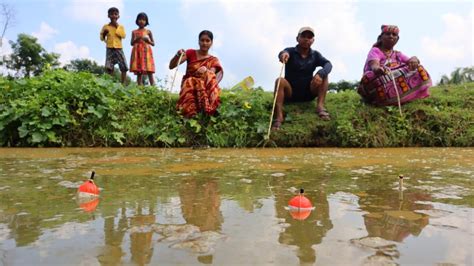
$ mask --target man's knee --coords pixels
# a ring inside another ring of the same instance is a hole
[[[329,83],[328,78],[328,77],[318,79],[317,76],[314,76],[311,82],[311,89],[315,89],[328,88]]]
[[[280,91],[286,90],[288,89],[286,89],[289,85],[288,81],[284,78],[277,78],[275,81],[275,88],[277,88],[278,87]]]
[[[276,79],[275,82],[276,87],[279,83],[280,87],[281,87],[285,85],[286,85],[287,82],[285,78],[280,77]]]

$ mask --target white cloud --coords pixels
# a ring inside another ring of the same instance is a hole
[[[53,28],[45,22],[41,22],[39,31],[37,32],[33,32],[32,35],[38,39],[39,43],[40,43],[44,44],[46,41],[50,39],[55,35],[59,33],[56,29]]]
[[[472,10],[469,16],[464,17],[460,15],[450,13],[442,16],[442,20],[444,24],[444,31],[441,35],[435,36],[424,36],[422,39],[422,47],[424,47],[426,56],[441,61],[458,61],[461,59],[472,58],[473,54],[473,44],[472,35],[473,27],[472,20],[473,22]]]
[[[12,53],[12,49],[8,39],[4,38],[0,41],[2,41],[2,46],[0,48],[0,57],[5,56],[3,55],[8,55]]]
[[[349,71],[344,59],[339,56],[336,57],[331,59],[331,64],[332,62],[333,68],[332,73],[342,77],[346,76],[349,72]],[[334,81],[330,79],[329,82],[334,82]]]
[[[2,41],[2,45],[0,48],[0,59],[4,60],[3,59],[3,56],[10,55],[13,51],[10,44],[8,39],[4,38],[0,41]],[[12,71],[5,68],[7,67],[3,66],[0,66],[0,75],[5,75],[12,74],[13,76],[14,72]]]
[[[121,17],[124,13],[124,0],[103,0],[99,1],[95,0],[71,0],[71,4],[64,9],[67,15],[79,21],[92,23],[93,24],[101,25],[105,24],[109,21],[107,17],[107,12],[110,7],[116,7],[119,9]]]
[[[78,46],[74,43],[72,41],[68,41],[66,42],[58,43],[54,45],[54,52],[59,53],[61,56],[59,60],[62,64],[66,64],[72,60],[78,58],[89,59],[93,60],[90,56],[90,51],[88,47],[86,46]]]

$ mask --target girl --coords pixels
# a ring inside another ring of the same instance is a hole
[[[183,116],[189,118],[195,116],[197,113],[202,112],[208,115],[214,115],[220,103],[220,89],[218,85],[223,76],[223,70],[217,57],[210,55],[209,52],[213,42],[213,33],[204,29],[198,36],[199,46],[199,50],[190,49],[186,50],[180,49],[174,57],[170,61],[169,68],[173,69],[183,62],[187,62],[186,74],[183,78],[177,108]],[[178,63],[180,56],[182,60]]]
[[[143,85],[143,80],[142,78],[144,74],[148,75],[150,85],[154,85],[154,79],[153,75],[155,71],[155,67],[154,62],[151,46],[154,46],[154,42],[152,32],[145,28],[149,24],[147,14],[142,12],[137,15],[136,22],[139,28],[132,32],[131,43],[133,47],[132,49],[130,67],[130,71],[137,75],[137,85]]]

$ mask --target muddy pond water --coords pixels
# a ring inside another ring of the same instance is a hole
[[[101,149],[65,149],[0,149],[0,265],[191,265],[213,264],[218,265],[308,265],[425,264],[431,265],[440,263],[473,265],[474,223],[474,148],[328,149]],[[77,188],[90,174],[93,169],[96,173],[96,183],[101,189],[100,198],[88,201],[79,200],[76,195]],[[288,202],[301,188],[305,188],[305,195],[315,207],[311,212],[297,213],[288,211]],[[399,187],[399,174],[404,176],[403,189]]]

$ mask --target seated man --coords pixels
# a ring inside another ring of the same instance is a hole
[[[317,97],[318,99],[316,108],[316,112],[321,119],[326,120],[330,120],[329,114],[324,107],[324,102],[328,87],[328,75],[332,69],[332,64],[317,51],[311,49],[314,39],[314,30],[310,27],[304,27],[299,30],[296,40],[299,44],[295,47],[290,47],[285,49],[279,53],[279,59],[282,63],[286,64],[285,69],[285,77],[276,79],[275,91],[277,95],[275,110],[275,116],[272,129],[276,130],[279,129],[283,120],[283,104],[285,101],[290,102],[296,102],[311,101]],[[323,67],[313,77],[313,73],[318,66]]]

